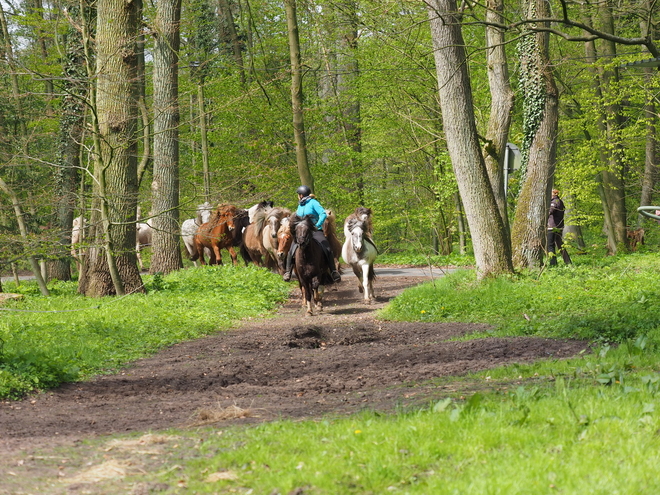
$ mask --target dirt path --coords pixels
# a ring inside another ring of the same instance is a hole
[[[403,405],[423,403],[431,398],[438,399],[453,393],[450,385],[429,381],[434,378],[458,375],[514,362],[527,362],[552,356],[558,358],[574,355],[586,347],[585,342],[531,338],[482,339],[465,342],[448,342],[447,339],[484,329],[483,325],[384,322],[375,319],[374,313],[405,288],[423,282],[419,277],[381,276],[376,283],[377,302],[369,306],[360,301],[354,277],[346,275],[336,291],[326,291],[326,310],[322,316],[305,317],[299,297],[293,297],[274,318],[245,321],[237,330],[175,345],[150,358],[137,361],[119,375],[97,377],[87,382],[68,384],[57,389],[16,402],[0,402],[0,454],[110,433],[155,430],[189,425],[209,417],[209,411],[220,411],[233,406],[252,412],[249,417],[226,420],[240,423],[358,412],[364,408],[387,410]]]

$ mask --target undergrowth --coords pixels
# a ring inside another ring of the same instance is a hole
[[[77,294],[75,283],[55,283],[50,287],[51,297],[42,297],[35,283],[25,283],[17,287],[13,284],[6,284],[5,290],[25,295],[22,301],[6,302],[1,313],[0,326],[0,398],[17,398],[32,390],[49,388],[66,381],[78,380],[93,374],[112,371],[130,361],[153,353],[163,347],[228,328],[241,318],[264,314],[287,297],[290,288],[277,275],[251,266],[238,268],[226,266],[191,268],[166,275],[143,276],[147,293],[115,298],[90,299]]]
[[[559,338],[575,338],[606,342],[618,342],[648,334],[660,339],[660,273],[656,254],[641,254],[603,260],[599,263],[590,258],[578,264],[508,276],[503,276],[478,282],[473,271],[463,270],[406,291],[381,312],[381,317],[394,320],[413,321],[455,321],[488,323],[494,326],[489,335],[500,336],[532,335]]]

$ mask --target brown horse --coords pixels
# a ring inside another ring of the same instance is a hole
[[[222,264],[221,248],[229,251],[233,264],[237,265],[237,255],[233,247],[235,242],[233,232],[235,228],[235,218],[242,211],[235,206],[226,204],[220,204],[211,216],[208,222],[201,225],[194,237],[195,254],[191,258],[192,261],[199,259],[201,264],[205,266],[204,253],[204,248],[210,249],[209,264]]]
[[[293,236],[289,227],[290,225],[290,217],[284,217],[281,221],[277,234],[278,248],[277,246],[276,256],[280,272],[284,273],[286,263],[286,259],[291,247],[293,240]]]
[[[330,268],[323,252],[323,248],[312,238],[316,227],[309,216],[301,217],[293,215],[290,221],[290,230],[298,247],[295,254],[295,269],[302,293],[306,303],[308,316],[314,315],[314,308],[322,311],[323,307],[322,302],[323,286],[335,283],[329,273]]]
[[[342,250],[342,244],[338,238],[336,227],[336,216],[332,210],[325,209],[327,216],[323,226],[323,232],[331,247],[337,268],[339,269],[339,260]]]

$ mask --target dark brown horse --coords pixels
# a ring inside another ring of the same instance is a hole
[[[192,261],[199,259],[201,264],[205,266],[204,253],[204,248],[210,249],[209,264],[222,264],[221,248],[229,251],[233,264],[237,265],[237,255],[234,249],[235,241],[233,233],[235,229],[235,219],[242,211],[235,206],[221,203],[213,213],[208,222],[201,225],[194,237],[195,254],[191,258]]]
[[[335,283],[329,273],[329,267],[322,248],[313,238],[313,234],[316,229],[313,222],[309,216],[301,217],[294,214],[290,219],[290,231],[298,247],[295,253],[295,269],[303,296],[306,302],[308,315],[313,315],[315,306],[320,312],[323,308],[322,302],[323,286]]]

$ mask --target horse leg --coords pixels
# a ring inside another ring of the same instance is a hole
[[[368,285],[370,301],[372,301],[375,297],[373,285],[374,281],[375,274],[373,270],[373,265],[368,265]]]
[[[309,316],[314,316],[314,306],[312,303],[313,298],[314,290],[311,286],[311,284],[303,284],[304,292],[305,302],[307,309],[306,314]]]
[[[363,275],[360,269],[360,267],[357,263],[353,263],[351,266],[357,278],[358,282],[358,289],[360,293],[364,292],[363,284],[362,283],[362,277]]]
[[[234,266],[238,266],[237,254],[232,245],[228,249],[229,252]]]
[[[366,303],[371,303],[372,293],[370,290],[370,285],[371,283],[369,279],[369,272],[370,266],[366,263],[362,265],[362,283],[364,290],[364,299]]]
[[[319,286],[315,291],[314,297],[314,301],[319,312],[323,312],[323,300],[322,302],[325,287],[323,286]]]
[[[216,264],[223,265],[221,251],[220,247],[216,244],[213,244],[212,249],[214,256],[214,263],[212,263],[218,265]]]

